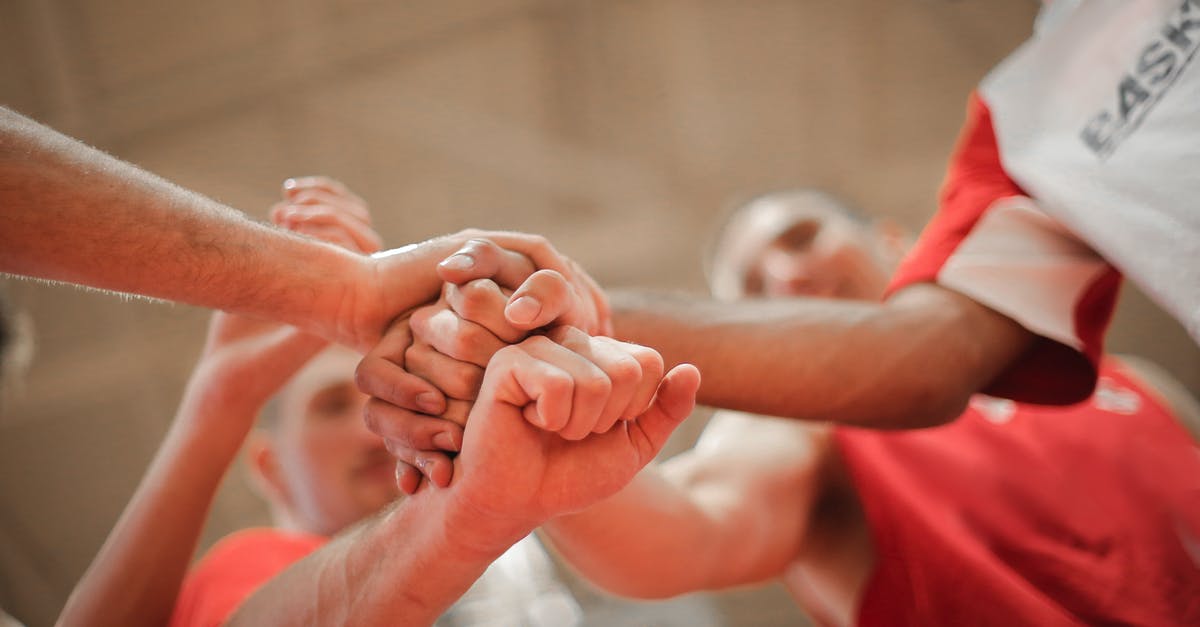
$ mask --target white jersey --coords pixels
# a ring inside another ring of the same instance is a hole
[[[1200,61],[1194,59],[1200,47],[1200,0],[1054,0],[1043,9],[1035,36],[989,74],[978,90],[989,108],[1004,171],[1048,214],[1108,260],[1185,326],[1192,337],[1200,344]]]

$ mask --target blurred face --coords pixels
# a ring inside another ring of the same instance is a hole
[[[278,421],[272,443],[277,458],[286,504],[297,521],[310,532],[331,535],[378,510],[399,496],[395,478],[395,461],[385,449],[382,440],[363,425],[362,408],[367,399],[354,385],[352,376],[359,356],[342,348],[331,348],[319,355],[281,391]]]
[[[833,211],[815,209],[804,214],[782,233],[769,241],[752,261],[747,272],[745,289],[747,295],[775,298],[803,296],[861,300],[878,300],[883,296],[892,267],[883,254],[875,229]]]

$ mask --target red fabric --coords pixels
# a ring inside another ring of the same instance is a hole
[[[888,295],[907,285],[922,282],[935,282],[939,271],[993,203],[1004,198],[1026,195],[1003,169],[989,110],[977,94],[973,93],[968,100],[966,120],[958,138],[940,193],[938,214],[924,229],[916,246],[902,261],[887,290]]]
[[[1058,625],[1081,624],[1200,625],[1200,453],[1189,435],[1139,383],[1106,365],[1097,400],[1066,408],[1010,405],[1008,417],[976,404],[956,422],[934,429],[891,434],[841,427],[836,438],[864,505],[878,558],[860,603],[860,625]]]
[[[185,580],[171,620],[171,627],[218,626],[224,623],[244,600],[267,581],[324,544],[328,538],[309,534],[284,532],[274,529],[251,529],[235,533],[219,541],[193,569]]]
[[[976,93],[968,101],[967,116],[941,190],[939,212],[923,231],[917,244],[900,265],[887,290],[889,296],[902,288],[916,283],[937,282],[939,272],[996,201],[1026,194],[1004,170],[988,107]],[[1120,282],[1120,274],[1112,269],[1090,285],[1083,299],[1075,305],[1074,319],[1070,321],[1083,347],[1082,352],[1044,337],[1039,337],[1023,356],[984,389],[985,393],[1024,402],[1047,404],[1071,404],[1087,398],[1094,388],[1098,361],[1103,351],[1103,338],[1112,314]]]

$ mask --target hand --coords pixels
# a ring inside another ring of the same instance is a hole
[[[495,353],[506,345],[523,340],[529,333],[513,325],[505,316],[505,309],[512,296],[508,291],[488,279],[477,279],[460,286],[447,283],[438,302],[417,310],[396,333],[412,333],[412,341],[404,355],[403,368],[430,382],[446,393],[447,403],[438,420],[436,411],[411,412],[374,397],[366,407],[365,414],[369,427],[383,437],[390,451],[398,460],[397,476],[400,489],[409,495],[417,491],[423,474],[440,487],[448,485],[454,472],[450,457],[445,451],[458,452],[471,403],[476,397],[487,365]],[[557,327],[546,334],[553,340],[581,351],[586,350],[579,338],[587,339],[586,335],[570,327]],[[588,425],[576,421],[565,432],[576,438],[593,431],[604,432],[612,426],[614,419],[610,416]],[[566,294],[565,286],[552,286],[553,277],[545,273],[542,283],[532,283],[533,288],[551,286],[544,293]],[[662,374],[661,362],[640,365],[651,370],[655,381]]]
[[[199,363],[189,383],[185,406],[200,404],[223,408],[225,414],[253,417],[267,400],[307,361],[327,345],[325,340],[287,325],[217,311],[210,321],[208,337]],[[358,253],[369,253],[379,249],[380,239],[371,226],[370,215],[364,202],[338,182],[323,176],[286,180],[283,189],[284,200],[271,207],[270,216],[275,224],[289,230],[338,245]]]
[[[435,471],[445,485],[451,473],[447,456],[437,454],[417,456],[418,450],[457,450],[462,435],[450,424],[415,415],[413,411],[436,417],[450,411],[464,423],[468,405],[458,401],[472,401],[488,357],[504,344],[523,339],[529,330],[551,324],[575,323],[594,334],[611,329],[608,304],[603,292],[575,263],[557,253],[544,238],[517,233],[466,231],[459,234],[396,252],[396,256],[415,255],[424,261],[409,259],[401,263],[426,263],[431,252],[440,250],[446,242],[466,237],[463,244],[437,266],[439,276],[448,280],[440,304],[407,310],[391,322],[387,334],[366,354],[355,375],[361,390],[373,397],[366,410],[367,425],[386,439],[394,454]],[[419,477],[401,470],[401,487],[411,494]],[[436,327],[440,331],[413,338],[414,323],[418,330]],[[412,376],[410,358],[425,379]],[[440,441],[438,448],[421,442],[431,442],[436,436]],[[447,306],[465,314],[456,316]],[[535,263],[548,268],[537,272]],[[459,324],[464,319],[475,324]]]
[[[539,335],[499,351],[488,366],[478,402],[474,405],[451,490],[455,502],[487,521],[510,521],[516,526],[535,527],[551,517],[580,510],[618,491],[657,454],[674,428],[692,412],[700,375],[692,365],[677,366],[660,381],[661,359],[653,350],[608,339],[568,334],[566,346]],[[634,376],[615,373],[620,367],[657,361],[659,369],[646,368]],[[591,425],[612,420],[612,428],[602,433],[589,433]]]

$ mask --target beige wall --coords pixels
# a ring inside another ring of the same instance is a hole
[[[869,210],[917,228],[930,216],[945,160],[960,121],[965,96],[987,68],[1026,37],[1036,8],[1035,1],[836,0],[552,1],[217,0],[184,3],[143,0],[9,0],[0,6],[0,101],[184,185],[261,216],[285,176],[321,172],[343,179],[372,203],[380,232],[394,245],[472,225],[543,231],[605,283],[701,289],[700,247],[724,208],[751,195],[782,187],[812,184],[834,191]],[[39,353],[22,393],[5,405],[0,431],[0,605],[31,624],[48,624],[113,523],[164,430],[201,341],[205,312],[11,280],[7,288],[36,319]],[[1200,356],[1178,326],[1137,295],[1128,292],[1110,345],[1148,355],[1200,390]],[[264,511],[234,472],[214,509],[205,544],[238,526],[265,522]],[[739,624],[790,624],[796,616],[774,591],[767,598],[732,595],[721,601]]]

